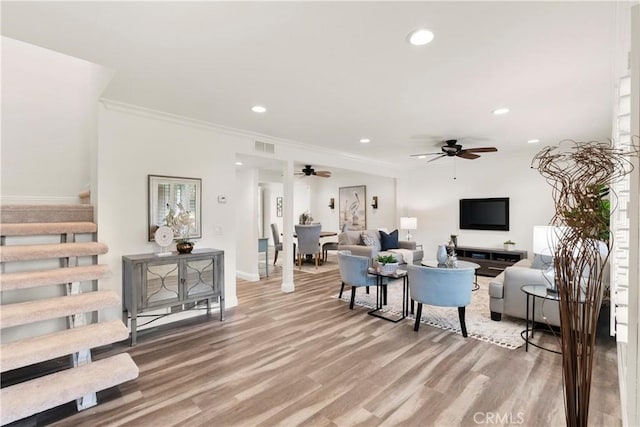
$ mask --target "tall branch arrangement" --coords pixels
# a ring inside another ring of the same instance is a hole
[[[638,156],[638,146],[632,144],[628,151],[614,147],[612,143],[590,142],[577,142],[569,140],[561,142],[558,146],[546,147],[534,156],[532,164],[552,187],[552,194],[555,204],[555,214],[549,224],[562,228],[554,254],[555,279],[560,299],[559,303],[563,375],[566,422],[568,426],[586,426],[587,422],[597,323],[602,300],[610,247],[612,240],[609,231],[609,199],[615,203],[616,195],[610,190],[611,185],[633,169],[629,156]]]

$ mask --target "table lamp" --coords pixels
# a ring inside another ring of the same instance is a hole
[[[563,235],[567,231],[567,227],[545,226],[534,226],[533,235],[533,251],[536,256],[540,258],[542,265],[543,274],[549,283],[548,289],[552,292],[557,292],[555,280],[555,270],[553,260],[558,243]],[[535,258],[532,267],[537,263]]]
[[[417,229],[417,218],[415,217],[401,217],[400,220],[400,228],[403,229],[407,230],[407,235],[406,239],[411,241],[411,237],[410,230],[414,230]]]

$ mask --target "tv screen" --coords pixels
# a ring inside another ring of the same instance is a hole
[[[460,217],[460,229],[489,230],[500,230],[509,231],[509,198],[484,198],[482,199],[460,199],[460,207],[459,211]]]

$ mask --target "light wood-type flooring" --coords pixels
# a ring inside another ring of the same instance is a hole
[[[226,322],[220,323],[215,314],[141,334],[136,348],[120,344],[105,350],[104,355],[128,350],[141,370],[137,380],[100,394],[101,405],[55,422],[60,426],[172,426],[445,426],[510,425],[547,426],[565,424],[561,378],[561,356],[534,348],[511,350],[424,325],[415,333],[409,320],[395,324],[368,315],[363,307],[348,310],[348,304],[333,298],[340,286],[338,270],[321,275],[295,271],[296,290],[292,293],[280,292],[281,277],[277,268],[266,281],[237,283],[239,307],[228,310]],[[621,425],[615,349],[615,343],[604,334],[600,339],[592,386],[590,424],[600,426]]]

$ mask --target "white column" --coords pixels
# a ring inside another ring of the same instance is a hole
[[[283,265],[281,291],[285,292],[293,292],[295,289],[293,273],[293,238],[294,220],[293,216],[294,172],[294,165],[292,160],[287,160],[286,164],[283,169],[283,174],[284,178],[283,183],[283,240]]]

